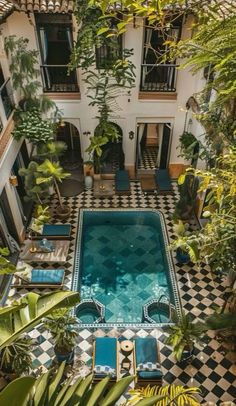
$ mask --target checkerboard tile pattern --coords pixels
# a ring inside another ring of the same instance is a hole
[[[157,160],[158,148],[156,147],[145,147],[145,148],[142,153],[139,163],[138,168],[140,170],[151,170],[156,168],[157,164]]]
[[[163,344],[165,333],[160,329],[154,329],[150,328],[138,330],[134,328],[124,329],[87,329],[79,330],[78,344],[76,350],[76,357],[75,368],[78,373],[84,375],[91,370],[92,360],[92,344],[94,337],[107,335],[131,339],[137,336],[144,337],[150,335],[160,339],[161,361],[164,377],[164,383],[174,383],[201,387],[200,399],[202,403],[209,401],[219,404],[224,401],[231,401],[236,403],[236,370],[232,360],[228,359],[221,344],[216,340],[213,332],[208,333],[202,344],[196,344],[192,363],[176,363],[171,353],[170,348]],[[64,265],[66,272],[66,285],[70,289],[72,277],[78,214],[80,208],[114,208],[118,207],[137,208],[152,208],[161,210],[165,215],[167,230],[171,241],[174,237],[171,217],[178,197],[177,186],[173,184],[175,194],[166,196],[155,194],[143,195],[139,182],[131,182],[131,188],[132,192],[130,196],[114,196],[110,198],[93,198],[93,191],[87,191],[75,197],[64,198],[64,202],[71,207],[71,217],[68,221],[72,224],[72,240],[67,261]],[[204,263],[198,266],[190,262],[186,265],[178,264],[174,257],[176,273],[182,304],[185,311],[190,313],[195,317],[202,320],[210,313],[213,305],[221,305],[223,301],[224,286],[221,280],[212,277],[209,267]],[[33,362],[35,370],[42,366],[47,367],[53,362],[54,356],[52,343],[48,334],[40,326],[29,334],[34,337],[40,345],[33,351]],[[17,292],[13,291],[11,293],[16,299],[27,292],[23,289]],[[56,199],[50,204],[53,212],[58,203]],[[196,227],[193,222],[192,227]]]

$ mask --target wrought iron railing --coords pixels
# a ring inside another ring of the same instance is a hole
[[[68,72],[68,65],[47,65],[45,64],[40,67],[41,69],[41,73],[43,82],[43,86],[44,92],[78,92],[79,90],[78,82],[77,81],[76,70]]]
[[[177,74],[176,69],[177,66],[173,64],[161,64],[157,65],[149,64],[141,64],[141,72],[140,91],[157,92],[176,92],[176,78]]]
[[[4,82],[0,88],[0,97],[2,102],[6,117],[8,119],[12,112],[14,108],[14,104],[13,93],[12,87],[10,82],[10,78]]]

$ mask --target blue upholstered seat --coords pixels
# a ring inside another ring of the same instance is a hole
[[[135,348],[136,366],[138,367],[139,364],[145,364],[149,362],[155,364],[159,362],[160,362],[158,352],[157,345],[157,341],[155,338],[151,337],[146,337],[144,338],[136,338],[135,341]],[[161,380],[163,375],[160,367],[155,370],[151,371],[137,371],[138,378],[149,380]]]
[[[116,371],[117,371],[117,339],[113,337],[97,337],[95,340],[95,347],[94,362],[94,366],[100,365],[101,366],[108,366]],[[99,376],[96,374],[97,379],[99,377],[103,378],[104,376],[103,374],[99,374]]]
[[[67,236],[69,237],[71,233],[71,224],[44,224],[42,232],[42,235],[47,236],[60,236],[62,237]]]
[[[159,190],[164,192],[167,191],[171,191],[172,189],[171,181],[168,170],[166,169],[157,169],[155,172],[155,178],[157,186]]]
[[[127,193],[127,192],[130,193],[130,184],[129,175],[127,170],[117,170],[115,174],[115,187],[116,191],[122,193],[122,192]]]
[[[65,273],[64,269],[48,269],[50,270],[44,269],[33,269],[31,272],[31,279],[29,283],[38,284],[49,284],[47,285],[54,284],[62,284],[64,277],[64,273]]]

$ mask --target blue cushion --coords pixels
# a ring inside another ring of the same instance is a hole
[[[148,362],[150,362],[154,363],[158,362],[157,343],[156,339],[152,337],[147,337],[145,338],[135,338],[135,343],[136,365],[140,364],[144,364]]]
[[[155,176],[156,182],[158,186],[161,190],[170,190],[171,188],[171,182],[169,174],[167,169],[159,169],[155,171]]]
[[[129,190],[130,186],[129,181],[128,182],[124,181],[116,181],[116,182],[115,186],[117,190]]]
[[[60,284],[63,282],[64,274],[64,269],[49,269],[51,270],[43,269],[33,269],[31,272],[31,283],[40,284]]]
[[[42,232],[43,235],[48,236],[70,236],[71,230],[71,225],[69,224],[44,224]]]
[[[154,371],[138,371],[138,376],[143,379],[160,379],[164,376],[163,375],[161,370],[158,370]]]
[[[117,342],[116,338],[112,337],[97,337],[95,343],[95,356],[94,354],[95,360],[94,359],[95,366],[97,365],[104,366],[108,366],[113,369],[117,370]]]
[[[129,179],[129,175],[127,170],[119,170],[121,171],[117,171],[115,175],[117,180],[127,180]]]

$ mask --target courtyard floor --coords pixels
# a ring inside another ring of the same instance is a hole
[[[223,401],[231,401],[236,402],[236,392],[235,388],[236,378],[236,370],[235,366],[228,357],[220,343],[216,340],[213,331],[209,333],[202,344],[196,344],[193,361],[189,364],[177,364],[171,353],[171,349],[162,343],[165,336],[161,328],[155,329],[150,326],[144,329],[135,327],[123,328],[88,328],[79,330],[78,345],[76,349],[76,365],[81,373],[85,374],[91,371],[92,359],[92,343],[95,336],[111,336],[131,338],[138,336],[145,337],[149,335],[156,337],[160,341],[161,363],[164,379],[163,384],[171,383],[201,387],[201,402],[211,401],[219,404]],[[110,198],[93,198],[93,191],[86,191],[77,196],[64,198],[64,202],[71,207],[71,217],[64,222],[70,222],[73,228],[71,244],[67,261],[63,266],[66,270],[66,276],[65,283],[67,287],[71,288],[73,269],[79,208],[151,208],[160,210],[164,213],[170,241],[173,237],[173,225],[171,219],[178,196],[176,184],[173,184],[175,194],[166,196],[155,194],[144,195],[141,190],[139,182],[131,182],[132,192],[130,196],[121,196],[115,195]],[[203,264],[199,267],[190,262],[186,265],[179,265],[174,256],[174,261],[182,305],[184,310],[190,313],[196,318],[204,320],[206,316],[212,312],[212,306],[221,305],[223,301],[224,286],[219,278],[213,278],[207,265]],[[47,367],[53,362],[54,355],[53,346],[47,333],[40,326],[30,334],[40,342],[33,354],[33,362],[34,368]],[[27,292],[23,289],[16,292],[11,290],[10,295],[16,299]],[[59,201],[55,199],[50,203],[50,207],[53,212]]]

